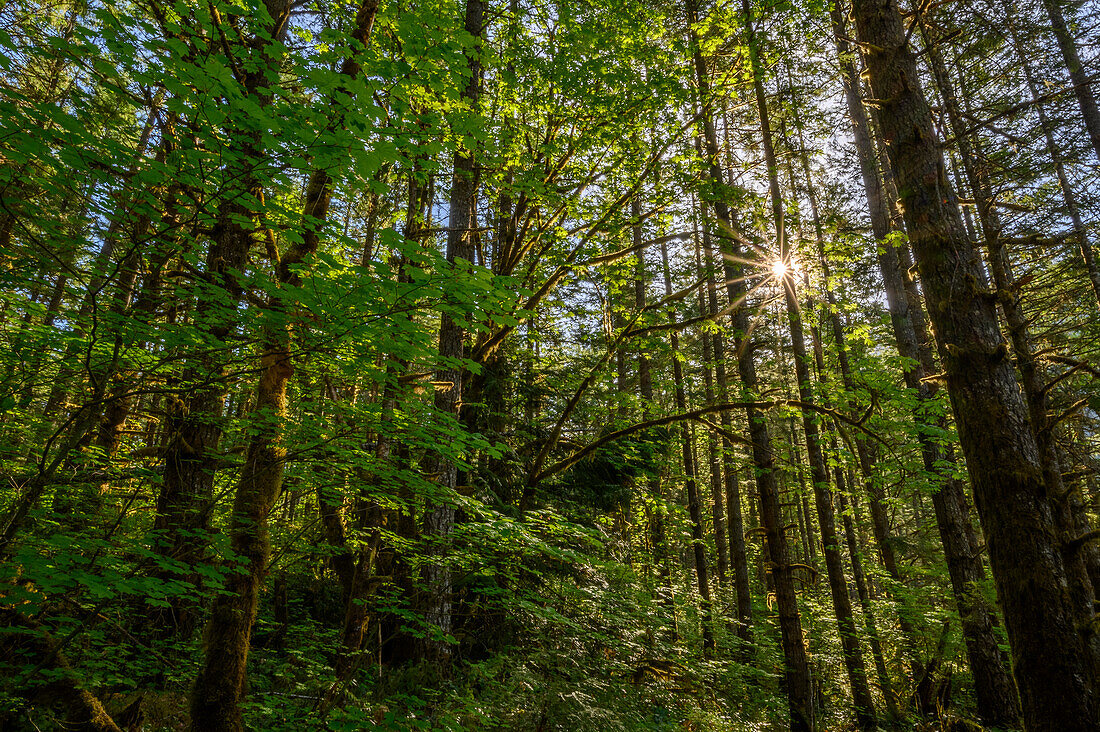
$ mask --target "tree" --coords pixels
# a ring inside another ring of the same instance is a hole
[[[896,4],[860,0],[854,4],[857,32],[865,51],[874,98],[890,106],[890,114],[875,112],[897,180],[909,237],[914,248],[959,430],[1013,651],[1015,675],[1020,688],[1024,722],[1030,729],[1085,729],[1094,723],[1096,712],[1083,645],[1074,628],[1063,563],[1052,545],[1054,526],[1034,438],[1000,332],[992,300],[974,247],[966,235],[936,143],[928,106],[919,87],[917,71]],[[964,287],[951,286],[962,272]]]
[[[50,4],[0,3],[0,675],[0,727],[16,729],[250,728],[608,730],[874,727],[880,719],[908,727],[1091,728],[1095,584],[1100,581],[1095,274],[1090,249],[1100,204],[1090,177],[1095,153],[1079,116],[1096,30],[1073,4],[1008,7],[989,2],[912,8],[860,0],[854,41],[843,5],[488,1]]]

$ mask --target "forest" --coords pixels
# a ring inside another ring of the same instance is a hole
[[[1094,731],[1100,729],[1100,160],[1100,3],[1083,0],[0,0],[0,731],[482,730],[591,732],[701,730]]]

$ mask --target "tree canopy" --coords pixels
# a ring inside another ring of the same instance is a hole
[[[612,2],[605,0],[208,0],[0,1],[0,669],[2,730],[660,730],[1019,729],[1063,732],[1100,727],[1100,270],[1093,248],[1100,233],[1097,7],[1081,0]]]

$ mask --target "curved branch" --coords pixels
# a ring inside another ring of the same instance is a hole
[[[675,414],[644,421],[607,434],[537,473],[533,471],[528,480],[528,487],[534,487],[547,478],[571,467],[601,447],[607,444],[647,429],[692,420],[697,420],[706,415],[737,409],[768,409],[783,404],[785,400],[766,402],[751,401],[743,402],[728,402],[711,405],[684,413]]]

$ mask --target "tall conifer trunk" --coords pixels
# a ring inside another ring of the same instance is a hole
[[[882,651],[881,642],[870,603],[866,582],[850,516],[845,510],[845,481],[843,469],[838,463],[833,470],[836,493],[842,515],[843,527],[849,550],[853,578],[864,615],[864,622],[879,684],[891,720],[900,717]],[[832,283],[832,276],[825,252],[824,232],[809,163],[809,155],[798,127],[799,157],[805,179],[805,191],[810,208],[819,263],[823,279],[826,299],[825,315],[832,327],[835,348],[845,390],[852,395],[855,387],[850,368],[847,346]],[[811,326],[810,333],[818,381],[824,385],[829,383],[820,328]],[[870,454],[864,435],[854,435],[858,455]],[[792,192],[798,188],[792,163],[788,167],[789,180]],[[829,452],[837,453],[836,435],[829,435]],[[873,468],[866,473],[867,480],[873,480]],[[808,273],[804,272],[804,282],[809,289]],[[800,227],[800,238],[805,238]]]
[[[1065,19],[1062,0],[1042,0],[1067,71],[1070,77],[1086,129],[1097,157],[1100,158],[1100,111],[1091,84],[1093,80],[1081,60],[1076,43]]]
[[[1088,231],[1083,220],[1076,194],[1067,175],[1062,154],[1054,138],[1054,127],[1042,102],[1034,72],[1028,54],[1024,48],[1013,17],[1009,22],[1009,34],[1017,60],[1023,72],[1028,88],[1031,103],[1035,108],[1044,137],[1047,153],[1054,167],[1066,209],[1072,223],[1074,232],[1079,239],[1079,249],[1098,307],[1100,307],[1100,266],[1097,262]]]
[[[454,156],[450,196],[446,257],[458,273],[474,261],[476,237],[477,164],[472,138],[464,138]],[[462,401],[462,389],[465,370],[454,363],[464,356],[465,328],[445,311],[441,318],[439,334],[439,354],[442,364],[436,374],[435,408],[441,413],[458,418]],[[454,459],[441,453],[434,453],[427,462],[428,471],[442,490],[439,498],[433,499],[425,509],[423,523],[423,536],[430,541],[445,542],[452,531],[455,519],[455,508],[448,501],[458,482],[458,469]],[[424,610],[427,621],[445,635],[450,634],[452,626],[452,584],[449,571],[442,562],[443,547],[433,549],[438,558],[424,567]],[[466,0],[463,29],[475,40],[466,52],[467,78],[461,95],[467,114],[477,114],[482,77],[480,44],[484,37],[487,3],[483,0]],[[425,659],[447,664],[450,658],[450,647],[445,641],[425,640],[421,654]]]
[[[857,33],[867,62],[875,113],[897,181],[903,211],[945,371],[951,399],[1013,651],[1025,726],[1030,730],[1093,730],[1098,721],[1091,673],[1081,639],[1074,626],[1064,566],[1055,544],[1055,527],[1027,411],[998,326],[994,302],[986,284],[978,253],[967,237],[934,134],[931,113],[920,86],[916,64],[895,0],[854,0]]]
[[[733,417],[727,410],[721,413],[721,424],[724,430],[721,447],[721,468],[724,479],[725,502],[727,525],[726,530],[736,598],[737,618],[736,634],[746,646],[752,642],[752,608],[741,494],[732,442],[727,435],[733,431]],[[707,311],[715,318],[719,312],[717,286],[714,274],[716,266],[713,238],[706,217],[707,207],[700,201],[700,215],[703,220],[703,245],[706,256],[705,266],[708,272],[706,284],[707,298]],[[731,401],[723,342],[720,335],[713,333],[711,339],[718,399],[724,402]]]
[[[714,649],[714,637],[712,629],[712,602],[708,577],[708,567],[704,541],[702,513],[697,482],[696,460],[692,432],[687,424],[681,426],[682,457],[687,501],[692,534],[692,549],[698,590],[701,598],[703,647],[705,652]],[[679,340],[674,311],[670,316],[670,339],[673,352],[672,364],[676,407],[682,413],[688,411],[683,371],[680,359],[675,356],[679,350]],[[672,295],[671,277],[666,243],[662,240],[661,251],[666,299]]]
[[[984,575],[979,552],[980,542],[973,529],[961,481],[944,474],[933,493],[933,504],[974,680],[979,713],[987,724],[1013,726],[1019,717],[1016,690],[993,632],[995,621],[993,610],[976,590]],[[934,399],[935,395],[926,377],[935,373],[920,300],[914,288],[908,287],[899,254],[908,252],[906,247],[895,247],[887,238],[893,229],[885,182],[879,178],[869,121],[858,93],[858,77],[851,59],[844,19],[838,5],[831,10],[835,41],[840,57],[847,104],[874,235],[878,245],[880,270],[884,283],[898,353],[912,364],[903,374],[907,387],[915,391],[922,403]],[[933,441],[928,428],[918,430],[924,467],[932,475],[943,474],[942,466],[953,460],[952,454]],[[878,503],[879,516],[875,516],[876,504],[872,499],[872,522],[877,535],[883,528],[885,514]],[[861,453],[861,466],[867,471],[865,455]],[[918,425],[928,418],[915,414]],[[884,174],[890,174],[889,161],[885,161]]]
[[[722,467],[720,455],[719,436],[712,431],[707,438],[707,448],[711,494],[711,514],[717,560],[716,570],[718,584],[724,587],[728,581],[727,573],[729,566],[725,513]],[[707,405],[715,404],[715,379],[714,375],[715,353],[715,344],[705,331],[700,333],[703,360],[702,367],[704,382],[704,400]],[[694,242],[696,270],[700,272],[704,271],[701,236],[698,224],[695,224]],[[706,281],[700,283],[698,294],[698,305],[700,314],[708,313]],[[693,206],[693,213],[697,213],[699,209]]]
[[[853,696],[853,703],[858,724],[863,729],[870,730],[876,726],[876,718],[852,610],[835,521],[835,514],[816,413],[803,407],[803,425],[825,562],[844,660]],[[779,184],[778,165],[774,149],[770,119],[762,77],[763,73],[749,1],[742,0],[741,4],[754,90],[761,128],[763,148],[771,199],[772,215],[781,262],[788,267],[792,261],[786,234],[784,204]],[[789,271],[779,278],[778,284],[783,290],[792,344],[799,400],[808,407],[814,404],[809,356],[806,346],[800,306],[795,290],[793,273]]]
[[[653,506],[649,519],[649,540],[654,562],[657,566],[660,586],[658,590],[661,602],[669,616],[669,637],[674,641],[679,638],[672,575],[669,563],[666,531],[664,498],[661,494],[659,475],[650,475],[647,480],[647,487]],[[645,309],[647,304],[647,276],[645,266],[645,252],[642,248],[643,236],[640,204],[637,195],[631,200],[631,229],[633,245],[638,248],[634,275],[635,309],[639,312]],[[654,394],[650,361],[643,351],[639,351],[637,359],[638,385],[643,420],[651,419],[654,402]]]
[[[764,530],[767,559],[774,585],[785,664],[785,679],[792,732],[811,732],[816,726],[811,689],[811,680],[796,597],[789,547],[782,518],[776,469],[771,437],[765,414],[760,409],[746,409],[759,498],[761,523]],[[734,308],[730,316],[738,369],[744,397],[751,398],[759,387],[748,316],[742,305],[747,296],[747,288],[742,277],[742,268],[730,259],[741,254],[736,225],[725,200],[719,197],[712,203],[717,222],[723,230],[719,233],[719,250],[724,256],[723,263],[728,299]],[[690,34],[692,59],[700,104],[703,110],[700,122],[702,128],[707,172],[714,186],[719,189],[725,185],[725,177],[719,165],[719,151],[711,106],[710,79],[698,40],[692,30]],[[687,21],[693,25],[699,20],[693,0],[686,0]]]
[[[1062,535],[1059,545],[1063,555],[1070,592],[1079,627],[1094,669],[1100,670],[1100,640],[1092,626],[1095,599],[1085,557],[1093,551],[1091,547],[1079,549],[1071,544],[1083,509],[1079,496],[1065,487],[1053,427],[1050,423],[1047,391],[1044,387],[1045,378],[1038,360],[1034,357],[1028,322],[1020,303],[1021,294],[1011,267],[1010,254],[1001,236],[1002,226],[989,181],[984,172],[987,168],[978,137],[967,133],[958,97],[939,49],[922,22],[922,29],[929,61],[947,113],[948,124],[955,138],[964,175],[974,198],[998,302],[1003,315],[1025,398],[1032,428],[1039,451],[1039,460],[1053,509],[1055,523]],[[1086,521],[1081,532],[1089,530]]]

